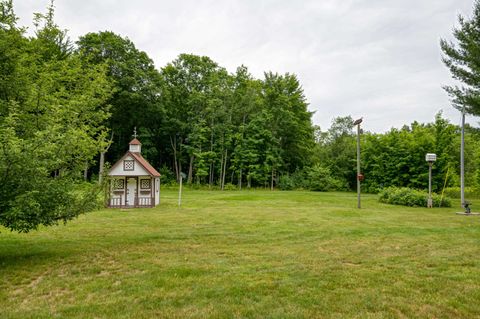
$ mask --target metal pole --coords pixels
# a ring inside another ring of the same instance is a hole
[[[427,205],[428,208],[432,208],[433,207],[432,194],[432,162],[429,162],[429,195]]]
[[[465,202],[465,192],[464,194],[465,189],[464,168],[464,154],[465,134],[465,113],[466,112],[462,111],[462,115],[461,134],[461,148],[460,153],[461,151],[460,158],[460,174],[461,194],[461,207],[464,208]]]
[[[178,205],[180,208],[181,204],[182,188],[182,182],[183,178],[184,177],[180,176],[180,180],[179,193]]]
[[[361,208],[361,192],[360,177],[359,179],[360,173],[360,124],[357,124],[357,207],[360,208]]]

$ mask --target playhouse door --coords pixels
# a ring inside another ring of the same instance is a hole
[[[126,202],[126,206],[134,206],[135,204],[135,199],[137,188],[137,183],[136,178],[128,178],[127,181],[127,191]]]

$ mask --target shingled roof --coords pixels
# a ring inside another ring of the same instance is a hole
[[[143,158],[143,157],[140,153],[136,152],[131,152],[129,151],[111,167],[110,172],[117,166],[121,164],[125,158],[129,155],[135,159],[151,176],[156,177],[160,177],[161,175],[157,170],[150,165],[147,160]]]
[[[150,175],[155,177],[159,177],[161,176],[160,173],[147,162],[140,153],[134,152],[127,152],[138,161]]]

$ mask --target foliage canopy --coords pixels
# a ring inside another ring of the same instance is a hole
[[[41,225],[50,225],[71,219],[92,208],[96,193],[92,187],[81,187],[78,181],[82,170],[94,157],[105,142],[106,128],[103,124],[109,115],[105,102],[109,96],[110,86],[105,75],[105,70],[102,66],[86,67],[80,56],[73,51],[65,31],[60,30],[53,20],[53,8],[49,7],[48,14],[35,16],[37,29],[34,37],[26,38],[23,29],[17,27],[11,1],[0,2],[0,54],[3,58],[0,63],[0,141],[2,146],[0,150],[0,224],[17,231],[26,232]]]

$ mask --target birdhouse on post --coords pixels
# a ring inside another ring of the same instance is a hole
[[[429,194],[427,202],[427,206],[428,208],[432,208],[433,207],[432,192],[432,166],[434,162],[435,162],[437,157],[436,154],[432,153],[427,153],[425,157],[426,161],[429,165]]]
[[[436,154],[432,153],[427,153],[426,156],[426,161],[429,163],[433,164],[433,162],[435,162],[437,158]]]

